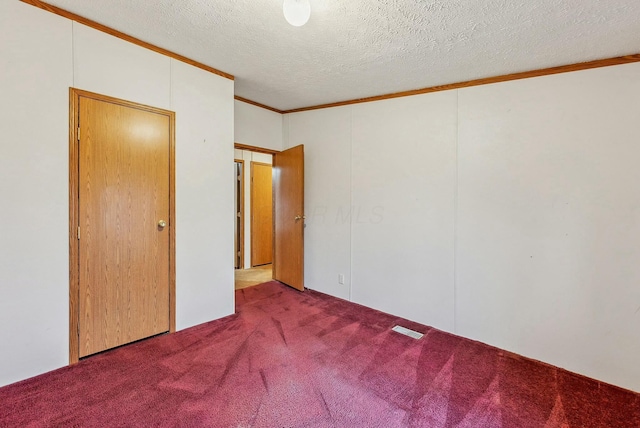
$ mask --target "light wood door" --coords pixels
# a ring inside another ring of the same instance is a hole
[[[79,178],[78,183],[79,205],[78,219],[79,231],[79,357],[85,356],[170,330],[169,308],[170,300],[170,208],[169,204],[171,125],[169,116],[146,110],[90,98],[79,97]]]
[[[301,145],[278,153],[273,156],[273,168],[274,214],[275,218],[274,225],[275,236],[274,245],[274,262],[273,267],[274,279],[299,290],[304,290],[304,147]]]
[[[272,179],[272,165],[255,162],[251,162],[251,263],[252,267],[273,263],[273,202]]]

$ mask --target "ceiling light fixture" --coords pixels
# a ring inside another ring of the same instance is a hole
[[[310,5],[309,0],[284,0],[283,7],[283,12],[286,19],[288,23],[294,26],[298,27],[303,25],[309,20],[310,14]]]

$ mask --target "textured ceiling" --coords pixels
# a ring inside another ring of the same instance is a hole
[[[236,76],[236,95],[283,110],[372,96],[604,58],[640,53],[640,0],[311,0],[311,20],[303,27],[291,27],[283,18],[281,0],[48,0],[49,3]]]

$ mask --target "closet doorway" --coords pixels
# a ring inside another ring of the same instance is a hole
[[[273,258],[273,212],[272,173],[272,165],[258,162],[251,162],[251,268],[272,264]]]
[[[175,330],[175,230],[173,226],[175,214],[174,189],[175,113],[103,95],[70,88],[70,147],[69,175],[70,195],[70,290],[69,294],[70,320],[69,360],[71,364],[77,363],[79,359],[145,338]]]

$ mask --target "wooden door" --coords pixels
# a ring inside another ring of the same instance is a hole
[[[274,246],[274,262],[273,267],[274,279],[299,290],[304,290],[304,147],[301,145],[278,153],[273,156],[274,204],[274,229],[275,233]]]
[[[272,179],[272,165],[255,162],[251,162],[251,266],[253,267],[272,263],[273,259],[273,202]]]
[[[170,330],[171,277],[170,262],[172,218],[170,205],[173,121],[172,113],[105,98],[101,99],[79,95],[78,100],[78,267],[78,312],[79,358]]]

